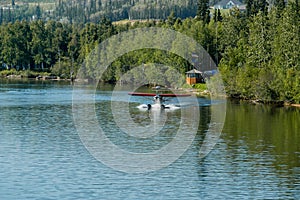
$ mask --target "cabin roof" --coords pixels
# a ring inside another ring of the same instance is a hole
[[[216,9],[231,9],[232,7],[236,7],[240,8],[240,7],[244,9],[245,5],[240,2],[241,1],[235,0],[223,0],[213,6]]]
[[[230,1],[235,5],[242,5],[242,3],[240,1],[236,0],[223,0],[216,4],[217,5],[226,6]]]
[[[202,72],[195,69],[191,70],[185,73],[188,74],[202,74]]]

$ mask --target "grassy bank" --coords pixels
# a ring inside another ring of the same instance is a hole
[[[22,70],[18,71],[15,69],[11,69],[9,70],[4,70],[0,71],[0,77],[3,78],[33,78],[42,77],[51,76],[51,73],[47,72],[43,72],[28,70]]]

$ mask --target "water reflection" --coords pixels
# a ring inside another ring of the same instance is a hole
[[[299,174],[300,162],[299,156],[300,148],[300,123],[299,125],[300,110],[296,108],[281,108],[262,105],[251,105],[244,103],[235,102],[235,103],[230,102],[228,105],[226,121],[223,132],[221,144],[225,149],[223,157],[226,169],[231,169],[230,172],[234,181],[241,179],[248,187],[252,186],[255,192],[254,196],[263,196],[269,198],[279,198],[283,196],[287,196],[291,198],[299,197],[299,188],[300,178]],[[241,188],[240,185],[235,187]]]
[[[234,140],[238,141],[242,141],[246,143],[250,153],[262,153],[267,152],[276,155],[274,165],[280,169],[285,164],[287,168],[291,168],[300,166],[300,161],[299,157],[300,149],[300,120],[300,109],[289,107],[280,108],[261,105],[250,105],[241,103],[243,104],[228,104],[229,107],[226,119],[226,124],[224,128],[224,137],[230,141]]]
[[[178,160],[167,167],[151,173],[141,174],[128,174],[115,171],[105,166],[90,155],[81,142],[74,126],[72,112],[72,88],[69,83],[37,82],[14,82],[0,81],[0,199],[242,199],[246,198],[261,199],[300,199],[300,122],[300,108],[277,108],[260,105],[253,105],[237,102],[228,102],[227,107],[226,121],[222,135],[214,149],[207,157],[201,159],[198,153],[209,128],[211,113],[210,101],[206,99],[199,99],[200,105],[199,109],[200,113],[199,129],[192,145]],[[149,152],[165,145],[174,138],[176,129],[180,120],[180,111],[162,114],[168,117],[161,133],[149,138],[133,138],[119,129],[113,121],[113,117],[110,111],[110,88],[96,93],[96,110],[99,124],[109,130],[107,136],[116,144],[132,152]],[[150,113],[142,113],[133,109],[131,115],[134,121],[143,125],[149,124],[151,119]],[[135,98],[132,102],[132,108],[143,102]]]

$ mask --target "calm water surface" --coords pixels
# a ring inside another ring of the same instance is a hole
[[[208,126],[211,112],[208,99],[199,99],[201,116],[198,133],[192,145],[177,161],[165,168],[154,172],[142,174],[129,174],[116,171],[104,165],[91,156],[80,140],[73,121],[72,110],[72,96],[73,88],[68,83],[0,80],[0,199],[176,199],[300,199],[300,109],[292,108],[277,108],[259,105],[252,105],[236,102],[227,102],[227,109],[226,120],[222,135],[214,149],[206,158],[200,160],[198,152]],[[174,129],[180,117],[180,110],[168,114],[168,125],[164,130],[166,135],[146,140],[133,142],[131,138],[118,133],[116,125],[112,123],[112,117],[109,113],[111,88],[103,87],[96,93],[96,112],[103,113],[99,117],[99,122],[114,134],[109,135],[110,139],[115,143],[134,152],[145,152],[155,150],[168,143],[174,136]],[[150,115],[133,109],[132,116],[136,122],[146,123]],[[145,98],[135,98],[132,104],[133,108],[140,103],[145,103]]]

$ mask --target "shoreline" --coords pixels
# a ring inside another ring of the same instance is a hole
[[[286,101],[273,100],[269,101],[265,101],[257,99],[246,99],[238,97],[228,96],[228,95],[224,98],[234,101],[241,101],[245,102],[249,104],[256,105],[268,105],[278,107],[295,107],[300,108],[300,103],[293,103]],[[196,94],[196,96],[201,97],[209,97],[210,95],[211,94],[207,91],[192,91],[190,90],[191,93]]]
[[[266,101],[255,99],[245,99],[238,97],[226,96],[227,99],[234,100],[242,101],[255,105],[268,105],[280,107],[293,107],[300,108],[300,104],[287,102],[283,101],[275,101],[277,100],[270,101]],[[23,80],[27,79],[29,80],[46,81],[44,80],[53,81],[67,81],[71,82],[71,79],[65,78],[61,78],[58,76],[42,76],[28,77],[21,75],[9,75],[7,76],[0,76],[0,79],[15,80]],[[210,94],[207,90],[203,91],[197,91],[197,89],[183,89],[188,92],[192,93],[199,97],[208,97],[211,95]],[[80,81],[86,82],[86,80],[74,79],[75,82]]]
[[[246,102],[250,104],[257,105],[268,105],[276,107],[296,107],[300,108],[300,104],[287,102],[288,101],[279,101],[275,100],[267,101],[251,99],[245,99],[230,97],[226,97],[233,100],[237,100]]]
[[[42,76],[38,75],[40,76],[31,76],[15,75],[9,75],[7,76],[0,76],[0,79],[9,80],[27,80],[25,79],[30,80],[42,80],[59,81],[71,81],[71,79],[65,78],[61,78],[58,76],[51,76],[53,75],[47,76],[49,75]]]

